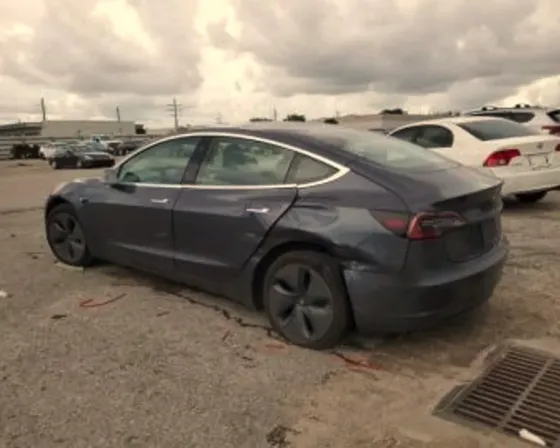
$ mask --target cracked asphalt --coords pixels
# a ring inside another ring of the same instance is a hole
[[[526,446],[504,436],[473,431],[431,416],[432,407],[454,386],[480,372],[485,356],[494,345],[513,339],[549,345],[558,344],[560,333],[560,298],[556,292],[560,274],[556,264],[560,259],[560,192],[550,193],[543,202],[532,206],[509,205],[504,212],[504,228],[513,247],[503,280],[489,305],[474,316],[433,331],[384,340],[353,339],[347,346],[323,354],[285,345],[268,328],[264,317],[217,298],[142,274],[106,264],[83,271],[56,264],[44,239],[41,208],[48,191],[61,181],[100,173],[94,171],[52,171],[41,161],[0,163],[0,289],[9,295],[0,299],[0,448],[47,447],[201,447],[208,448],[249,447],[349,447],[511,447]]]

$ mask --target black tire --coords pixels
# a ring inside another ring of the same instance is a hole
[[[49,163],[52,168],[52,169],[56,170],[59,169],[58,162],[57,164],[56,160],[50,160]]]
[[[519,202],[528,204],[535,203],[541,200],[545,197],[548,192],[544,190],[544,192],[527,193],[517,194],[516,196]]]
[[[317,350],[323,350],[332,348],[341,342],[348,333],[351,323],[351,311],[345,287],[338,264],[332,257],[318,252],[308,251],[294,251],[282,255],[269,266],[265,275],[262,293],[264,307],[272,328],[284,338],[295,345]],[[311,287],[317,289],[313,295],[308,295]]]
[[[78,219],[73,206],[69,204],[62,204],[53,208],[49,213],[46,220],[46,235],[48,244],[55,257],[61,262],[70,266],[83,267],[89,266],[93,264],[94,260],[89,250],[84,231]]]
[[[84,168],[82,160],[78,159],[76,162],[76,168],[78,169],[82,169]]]

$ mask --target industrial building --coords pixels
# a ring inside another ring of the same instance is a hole
[[[47,120],[49,121],[37,122],[17,123],[0,125],[0,137],[17,136],[28,136],[49,138],[72,137],[88,137],[92,135],[105,135],[109,136],[130,135],[136,134],[137,125],[131,121],[101,120]]]

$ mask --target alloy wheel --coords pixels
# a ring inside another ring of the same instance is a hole
[[[274,275],[269,294],[270,311],[288,339],[295,341],[314,341],[322,338],[329,330],[332,324],[334,315],[333,308],[333,294],[327,283],[321,274],[308,266],[301,264],[289,264],[279,269]]]
[[[60,258],[66,262],[73,264],[78,262],[83,258],[86,253],[86,247],[85,236],[80,225],[75,217],[67,213],[58,213],[50,221],[48,227],[48,236],[53,249]]]

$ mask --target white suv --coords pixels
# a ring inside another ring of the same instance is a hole
[[[560,136],[560,109],[556,108],[545,108],[535,107],[525,104],[518,104],[513,107],[505,108],[490,106],[485,106],[478,110],[470,111],[463,114],[470,116],[479,116],[498,117],[507,119],[524,125],[546,134],[551,134]]]

